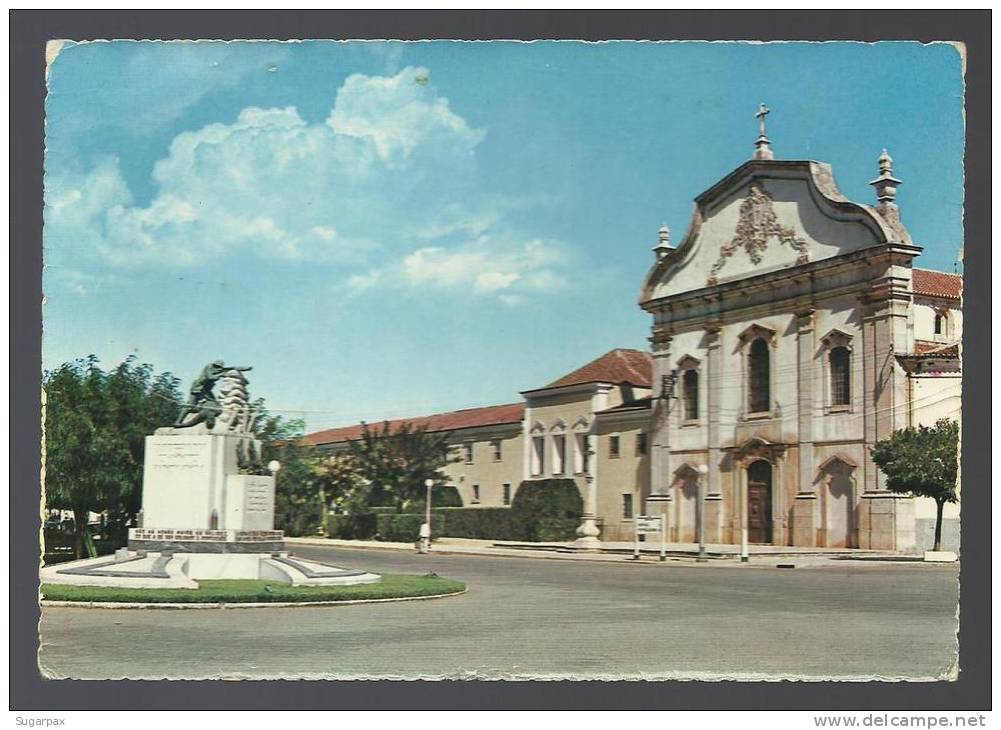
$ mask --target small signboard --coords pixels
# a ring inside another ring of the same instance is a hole
[[[666,561],[666,519],[662,514],[657,516],[637,516],[634,521],[635,531],[634,559],[639,560],[640,556],[640,544],[639,535],[660,534],[660,561]]]
[[[637,534],[659,534],[662,530],[662,516],[641,516],[636,518],[636,530]]]

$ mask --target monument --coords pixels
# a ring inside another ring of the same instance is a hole
[[[379,582],[380,576],[294,557],[285,549],[283,532],[274,528],[275,483],[280,466],[275,460],[266,466],[261,463],[261,443],[253,433],[257,416],[250,406],[245,366],[231,366],[218,359],[204,367],[191,385],[189,397],[172,426],[162,427],[145,439],[145,448],[140,526],[129,530],[128,546],[111,557],[94,558],[42,569],[43,582],[142,587],[196,587],[199,579],[262,579],[298,585],[322,585]]]

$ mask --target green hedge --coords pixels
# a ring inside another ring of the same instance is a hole
[[[578,488],[572,479],[528,480],[519,485],[510,508],[468,508],[449,506],[435,507],[432,516],[432,536],[438,536],[492,540],[541,542],[560,542],[574,539],[582,517],[583,505]],[[345,539],[373,539],[391,542],[414,542],[418,539],[420,526],[424,520],[423,509],[398,515],[387,507],[371,507],[371,513],[331,516],[329,520],[329,537]],[[455,497],[461,502],[454,487],[447,487],[432,496],[436,505],[440,495],[443,500],[454,501],[447,496],[449,488],[455,492]]]
[[[416,542],[419,538],[420,527],[426,517],[422,514],[377,514],[376,519],[376,539],[388,542]],[[441,515],[433,514],[431,518],[432,536],[442,536],[445,524],[445,520]]]
[[[479,539],[521,541],[529,540],[529,532],[524,522],[509,508],[444,508],[435,510],[435,514],[440,514],[444,519],[444,527],[443,536]]]
[[[362,540],[374,539],[377,531],[377,515],[372,513],[364,513],[349,515],[330,515],[328,519],[328,536],[332,538]]]

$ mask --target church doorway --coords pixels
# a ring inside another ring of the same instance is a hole
[[[747,469],[747,488],[748,541],[752,543],[759,543],[768,544],[772,542],[772,466],[768,461],[758,460],[749,465]]]

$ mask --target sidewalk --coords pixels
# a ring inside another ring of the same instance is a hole
[[[432,547],[432,554],[469,555],[602,562],[633,562],[634,544],[623,542],[604,542],[600,552],[581,551],[572,547],[570,543],[526,543],[445,537],[436,539]],[[921,556],[876,551],[836,548],[813,548],[765,545],[750,545],[749,550],[750,564],[774,567],[780,564],[787,565],[850,564],[890,562],[921,562]],[[284,538],[288,546],[304,545],[415,552],[413,543],[403,543],[366,540],[346,540],[308,537],[310,538]],[[739,545],[713,544],[705,546],[708,561],[705,565],[739,565]],[[694,543],[667,543],[666,548],[667,563],[697,565],[698,545]],[[640,543],[640,552],[642,564],[659,564],[659,544]]]

